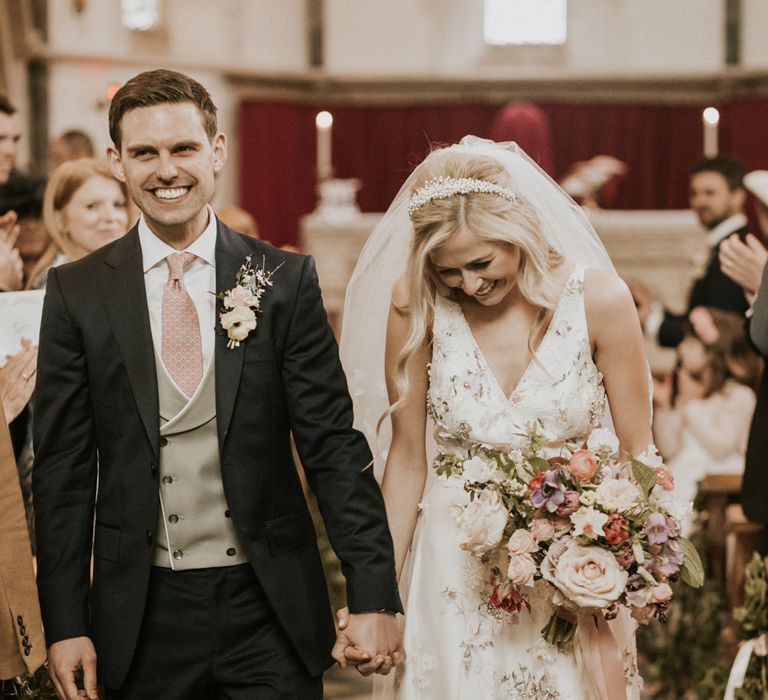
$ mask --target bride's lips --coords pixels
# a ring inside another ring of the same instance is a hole
[[[478,290],[473,296],[480,298],[484,298],[489,296],[495,289],[497,285],[497,280],[483,287],[483,291]]]

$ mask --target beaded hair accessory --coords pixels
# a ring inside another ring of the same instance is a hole
[[[517,194],[499,185],[479,179],[469,178],[457,178],[442,176],[428,181],[414,192],[409,201],[408,208],[408,214],[411,218],[416,211],[433,200],[449,198],[458,194],[483,193],[495,194],[512,202],[517,202]]]

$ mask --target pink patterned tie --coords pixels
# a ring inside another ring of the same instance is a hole
[[[169,276],[164,290],[162,312],[162,359],[170,376],[187,397],[191,397],[202,379],[202,350],[198,314],[195,306],[184,285],[183,276],[196,257],[190,253],[172,253],[166,259],[169,270]]]

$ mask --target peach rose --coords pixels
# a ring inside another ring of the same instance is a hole
[[[533,585],[534,577],[536,570],[536,565],[531,555],[526,553],[512,556],[510,557],[507,576],[515,585],[522,586],[529,586]]]
[[[526,554],[534,552],[538,550],[538,546],[537,541],[530,531],[523,529],[517,529],[511,536],[507,544],[507,549],[511,557],[512,556]]]
[[[554,538],[555,532],[554,525],[549,520],[542,518],[536,518],[531,524],[531,533],[537,542],[548,541]]]
[[[629,574],[620,567],[612,553],[599,547],[578,545],[569,540],[561,547],[551,546],[541,565],[542,576],[553,584],[565,598],[580,608],[591,609],[605,609],[618,599],[624,590]]]
[[[226,308],[249,307],[253,305],[258,301],[257,299],[250,289],[241,286],[237,286],[225,293],[223,300],[223,304]]]
[[[576,478],[582,481],[587,481],[593,478],[597,470],[597,460],[593,452],[588,449],[579,449],[574,452],[569,461],[568,469]]]

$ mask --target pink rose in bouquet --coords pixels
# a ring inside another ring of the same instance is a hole
[[[594,477],[597,471],[597,460],[593,452],[588,449],[579,449],[574,452],[569,461],[568,468],[571,473],[578,479],[582,481],[589,481]]]

